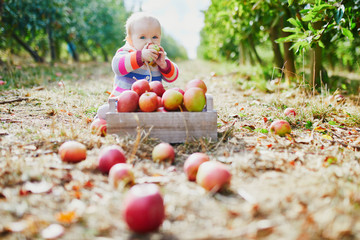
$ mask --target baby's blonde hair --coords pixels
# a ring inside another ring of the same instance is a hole
[[[150,21],[152,21],[160,25],[158,26],[162,26],[161,25],[158,19],[150,14],[145,12],[134,12],[127,20],[125,26],[126,30],[127,38],[130,37],[131,33],[131,30],[135,22],[139,21],[140,20],[146,19]]]

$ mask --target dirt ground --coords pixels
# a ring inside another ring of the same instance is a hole
[[[113,189],[108,182],[108,177],[96,170],[96,161],[101,147],[113,144],[120,145],[129,157],[136,139],[128,136],[97,136],[90,133],[89,126],[96,108],[106,102],[107,96],[105,92],[111,89],[112,73],[107,64],[95,65],[88,74],[74,74],[74,81],[65,81],[63,86],[53,84],[27,89],[0,92],[0,217],[0,239],[7,239],[135,239],[360,239],[360,175],[359,154],[360,130],[357,117],[359,110],[356,98],[348,97],[346,103],[336,104],[325,96],[308,97],[297,87],[282,92],[280,85],[273,88],[280,88],[268,94],[255,89],[243,90],[237,82],[242,74],[228,74],[226,70],[218,71],[216,64],[194,61],[179,63],[181,78],[169,86],[185,87],[186,81],[198,77],[204,80],[214,98],[214,106],[218,113],[218,142],[203,140],[174,145],[177,156],[173,165],[161,165],[151,162],[151,149],[160,141],[143,137],[136,152],[134,171],[137,183],[152,182],[160,186],[166,206],[166,219],[158,231],[145,235],[136,235],[129,231],[121,216],[122,201],[129,188]],[[232,180],[229,190],[214,194],[207,192],[195,183],[187,180],[182,168],[185,160],[192,152],[207,152],[212,160],[227,164],[232,174]],[[85,144],[87,148],[87,160],[77,164],[64,164],[58,156],[58,148],[65,140],[76,140]],[[292,134],[285,137],[275,136],[265,131],[274,119],[286,119],[292,124]],[[284,106],[297,108],[298,115],[294,118],[285,118],[283,111]],[[48,228],[52,223],[63,227],[58,231]]]

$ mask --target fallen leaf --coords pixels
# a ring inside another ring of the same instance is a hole
[[[156,176],[154,177],[144,177],[137,179],[136,183],[166,183],[170,181],[170,179],[168,177],[164,176]]]
[[[30,182],[26,182],[24,186],[24,190],[28,191],[35,194],[45,193],[50,192],[53,186],[52,184],[45,181],[40,181],[42,182],[34,182],[36,183]]]
[[[59,237],[63,235],[65,230],[65,229],[62,225],[56,224],[51,224],[46,228],[42,230],[41,235],[44,239],[54,239]]]
[[[55,216],[57,221],[62,223],[69,224],[75,222],[75,221],[77,217],[76,212],[74,211],[68,211],[66,212],[61,212],[56,214],[56,216]]]
[[[329,140],[333,140],[333,138],[329,135],[326,134],[321,136],[323,137],[321,138]]]
[[[26,220],[22,220],[17,222],[12,222],[10,223],[6,226],[5,227],[7,231],[14,232],[21,232],[27,228],[27,222]]]
[[[315,131],[323,133],[326,132],[326,128],[324,128],[320,126],[316,127],[315,126],[314,131]]]

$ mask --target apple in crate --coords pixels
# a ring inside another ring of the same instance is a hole
[[[183,95],[184,95],[185,91],[180,88],[176,87],[174,87],[170,89],[172,89],[178,91]]]
[[[164,142],[157,145],[153,148],[152,154],[152,158],[154,162],[163,162],[168,161],[172,163],[174,160],[175,156],[175,152],[173,147],[168,143],[167,143]]]
[[[132,90],[136,92],[140,97],[143,93],[148,92],[150,91],[150,87],[149,82],[145,79],[141,79],[143,80],[138,80],[133,83],[131,89]]]
[[[159,97],[163,97],[162,96],[165,91],[165,89],[163,85],[160,81],[153,81],[149,83],[150,87],[150,91],[153,92],[155,92]]]
[[[67,141],[62,144],[59,149],[59,154],[62,161],[70,163],[76,163],[85,160],[87,155],[86,149],[85,145],[79,142],[75,141]]]
[[[90,128],[92,133],[95,134],[102,136],[105,136],[107,132],[106,120],[99,118],[97,118],[91,123]]]
[[[203,163],[199,166],[196,178],[196,182],[205,189],[209,191],[217,192],[222,189],[226,188],[230,184],[231,178],[231,174],[227,167],[223,164],[219,162],[212,161],[208,161]]]
[[[165,91],[162,97],[162,100],[164,108],[169,111],[179,110],[179,108],[183,102],[183,96],[180,92],[173,89],[169,89]]]
[[[159,96],[157,96],[158,104],[158,108],[163,107],[163,105],[162,98]]]
[[[291,133],[291,127],[289,123],[285,120],[277,120],[273,122],[272,123],[270,126],[270,131],[275,134],[280,136],[284,136]]]
[[[139,105],[139,97],[138,93],[132,90],[126,90],[119,95],[117,99],[117,108],[118,112],[134,112],[138,109]]]
[[[200,112],[203,110],[206,103],[206,97],[204,92],[201,88],[195,87],[193,87],[186,90],[184,96],[184,105],[188,112]]]
[[[289,117],[295,117],[296,116],[296,112],[295,108],[287,108],[284,110],[284,114]]]
[[[204,81],[200,79],[194,79],[190,81],[186,84],[185,92],[189,89],[193,87],[197,87],[202,89],[204,92],[205,95],[207,91],[207,87]]]
[[[193,181],[195,181],[199,166],[203,163],[208,161],[210,160],[207,154],[198,152],[190,155],[186,160],[184,164],[184,171],[187,176],[188,180]]]
[[[108,179],[112,186],[116,188],[120,185],[125,186],[129,185],[133,185],[135,181],[134,174],[132,170],[132,166],[130,164],[122,163],[118,163],[114,165],[113,165],[110,170]]]
[[[146,92],[141,95],[139,99],[139,106],[141,111],[146,112],[151,112],[156,111],[158,107],[158,103],[157,94],[153,92]]]
[[[145,184],[139,184],[132,187],[127,194],[124,201],[122,213],[124,219],[130,229],[135,232],[140,233],[145,233],[157,230],[163,222],[165,217],[165,208],[163,198],[161,194],[157,185],[149,183]]]
[[[126,163],[126,158],[123,149],[119,146],[115,145],[111,145],[103,148],[100,152],[98,159],[98,168],[101,172],[106,173],[110,172],[111,167],[118,163]]]

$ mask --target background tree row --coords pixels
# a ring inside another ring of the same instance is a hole
[[[243,1],[237,0],[222,1],[218,0],[212,0],[209,8],[205,13],[205,25],[201,33],[201,44],[198,50],[200,55],[206,59],[238,61],[241,65],[247,62],[260,64],[264,70],[275,67],[281,70],[279,74],[284,73],[288,82],[297,77],[297,68],[302,68],[304,63],[311,72],[308,82],[311,86],[320,86],[322,81],[326,81],[326,68],[345,67],[350,71],[359,68],[360,44],[359,46],[360,22],[360,0],[346,1],[303,0],[299,1],[285,0],[247,0]],[[262,54],[266,48],[271,48],[272,60],[265,61]]]
[[[112,57],[116,49],[124,44],[125,32],[124,26],[127,18],[131,13],[125,9],[123,0],[90,0],[86,1],[76,0],[54,0],[50,1],[36,0],[0,0],[1,23],[0,28],[1,39],[0,44],[0,50],[12,54],[20,54],[26,51],[37,62],[43,62],[48,60],[52,62],[61,60],[66,55],[71,56],[75,61],[91,59],[92,60],[98,60],[109,61],[109,57]],[[171,36],[164,34],[163,43],[168,52],[169,57],[176,58],[187,58],[186,50],[175,41]],[[167,48],[168,44],[172,48]]]

